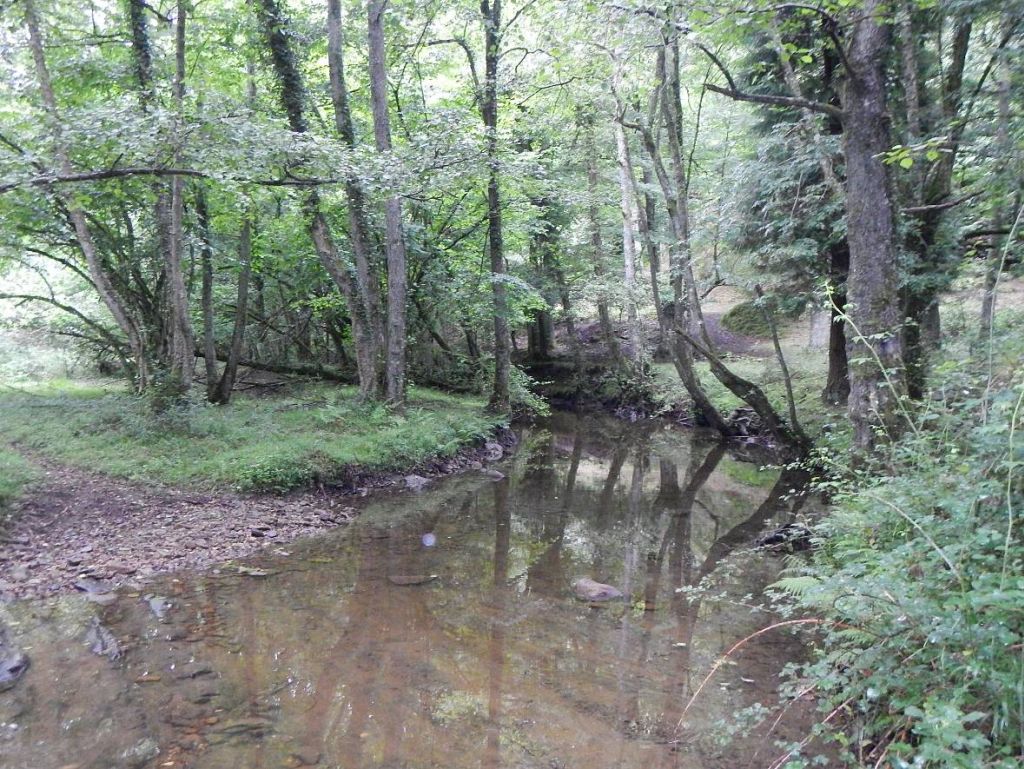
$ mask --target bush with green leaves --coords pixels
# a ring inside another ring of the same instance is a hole
[[[813,687],[827,716],[819,728],[837,740],[851,765],[956,769],[1020,767],[1024,749],[1024,523],[1024,383],[1014,365],[1023,350],[1010,330],[992,343],[995,353],[938,365],[932,398],[918,410],[913,427],[882,462],[823,484],[836,506],[818,528],[820,543],[812,562],[794,568],[776,585],[795,599],[794,609],[819,615],[825,624],[813,662],[795,669],[800,688]]]

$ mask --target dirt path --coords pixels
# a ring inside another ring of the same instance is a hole
[[[452,459],[440,460],[416,468],[415,475],[390,474],[366,475],[359,488],[342,491],[311,491],[280,495],[244,495],[228,493],[203,493],[157,485],[130,482],[67,467],[44,459],[34,459],[45,474],[12,509],[9,522],[0,529],[0,601],[49,595],[77,588],[97,593],[159,573],[213,565],[269,548],[279,548],[288,541],[346,523],[357,513],[353,503],[370,489],[415,487],[428,478],[482,468],[485,461],[498,459],[512,440],[510,432],[501,442],[465,451]]]

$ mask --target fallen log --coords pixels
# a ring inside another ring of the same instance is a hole
[[[340,370],[334,367],[317,364],[280,364],[242,359],[238,359],[238,366],[266,372],[290,376],[296,376],[316,378],[347,384],[356,384],[355,375]],[[227,354],[218,351],[216,355],[217,361],[227,362]],[[204,352],[197,350],[195,356],[205,358]]]

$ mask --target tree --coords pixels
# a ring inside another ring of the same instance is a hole
[[[399,408],[404,407],[405,397],[406,333],[406,256],[402,228],[402,203],[397,194],[391,194],[385,202],[385,251],[388,268],[386,394],[389,402]],[[387,99],[387,78],[383,24],[387,0],[372,0],[368,5],[368,30],[371,97],[376,148],[379,153],[389,153],[392,148]]]

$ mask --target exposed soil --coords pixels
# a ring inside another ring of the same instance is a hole
[[[288,541],[349,522],[357,513],[355,501],[375,489],[421,489],[433,478],[465,471],[497,472],[483,468],[486,462],[499,460],[516,441],[512,431],[504,431],[485,445],[468,448],[451,458],[428,461],[404,473],[377,473],[354,470],[343,482],[329,488],[278,495],[250,495],[194,492],[184,489],[127,481],[72,468],[38,457],[32,457],[44,475],[13,508],[7,523],[0,530],[0,600],[44,596],[75,589],[102,595],[115,587],[159,573],[208,566],[280,546]]]

